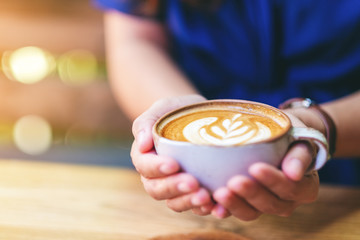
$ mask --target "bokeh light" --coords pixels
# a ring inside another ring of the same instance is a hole
[[[13,136],[15,144],[18,148],[20,150],[25,153],[32,155],[36,155],[41,154],[45,152],[50,148],[52,141],[52,132],[50,124],[46,120],[41,117],[34,115],[28,115],[19,119],[15,124],[13,132]]]
[[[12,52],[9,51],[4,53],[2,59],[2,67],[5,74],[8,78],[27,84],[35,83],[42,80],[52,73],[55,68],[56,63],[54,57],[48,52],[42,49],[37,47],[30,46],[18,49]]]
[[[61,79],[64,83],[71,85],[83,85],[91,82],[97,79],[98,71],[98,63],[96,58],[94,54],[89,51],[85,50],[74,50],[66,53],[59,57],[58,62],[58,72]]]

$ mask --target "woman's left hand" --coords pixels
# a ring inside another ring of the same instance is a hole
[[[218,218],[224,218],[231,215],[242,220],[254,220],[264,213],[282,216],[288,216],[299,206],[306,203],[311,203],[317,199],[319,188],[319,177],[316,171],[307,172],[313,160],[313,153],[314,149],[308,143],[300,142],[291,146],[288,152],[284,158],[280,169],[264,163],[257,163],[250,166],[249,173],[254,179],[241,175],[235,176],[228,181],[227,187],[220,188],[214,192],[213,197],[217,203],[211,213]],[[297,118],[292,115],[287,113],[291,120],[293,125],[299,127],[305,127],[305,125]]]

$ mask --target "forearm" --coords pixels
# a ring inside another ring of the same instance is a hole
[[[131,29],[121,26],[116,26],[116,18],[125,16],[115,16],[108,15],[105,19],[106,31],[106,39],[108,67],[108,72],[115,98],[129,118],[134,119],[151,105],[155,101],[161,98],[198,93],[192,85],[186,78],[177,68],[170,58],[167,52],[164,33],[155,26],[151,26],[158,35],[153,37],[148,34],[140,35],[136,33]],[[129,21],[141,21],[134,18]],[[137,23],[134,22],[135,28]]]
[[[321,108],[330,115],[336,125],[337,131],[336,150],[333,157],[353,157],[360,156],[360,91],[343,98],[322,104],[321,103]],[[310,109],[291,109],[290,112],[299,118],[308,126],[319,130],[325,134],[325,127],[317,113]]]
[[[323,108],[333,119],[337,128],[337,132],[336,151],[334,156],[339,157],[356,156],[360,156],[360,91],[348,96],[335,101],[330,102],[322,105]]]

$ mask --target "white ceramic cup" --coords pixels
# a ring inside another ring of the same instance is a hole
[[[311,169],[318,169],[323,166],[328,159],[328,144],[324,135],[315,129],[309,128],[300,128],[292,126],[289,118],[280,110],[265,104],[242,100],[212,100],[186,106],[175,110],[166,114],[157,121],[153,129],[153,137],[156,150],[158,155],[164,155],[174,158],[180,165],[182,170],[196,177],[200,184],[211,192],[215,191],[218,187],[226,186],[228,180],[235,175],[244,175],[249,176],[248,171],[249,166],[257,162],[264,162],[279,167],[290,145],[296,141],[310,141],[314,143],[318,146],[318,152],[314,163]],[[183,112],[191,109],[195,111],[210,105],[219,105],[234,106],[234,108],[240,108],[244,107],[250,112],[260,108],[274,112],[285,121],[284,132],[279,136],[262,141],[243,145],[224,146],[208,145],[203,145],[180,141],[170,140],[160,135],[160,130],[162,125],[171,118],[175,118]]]

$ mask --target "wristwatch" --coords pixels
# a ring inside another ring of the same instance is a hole
[[[329,146],[329,153],[331,157],[335,151],[336,146],[336,136],[337,138],[336,126],[334,122],[330,116],[317,104],[312,100],[309,98],[292,98],[279,105],[280,110],[281,109],[302,108],[306,108],[314,110],[318,115],[322,121],[325,127],[326,132],[326,136]]]

